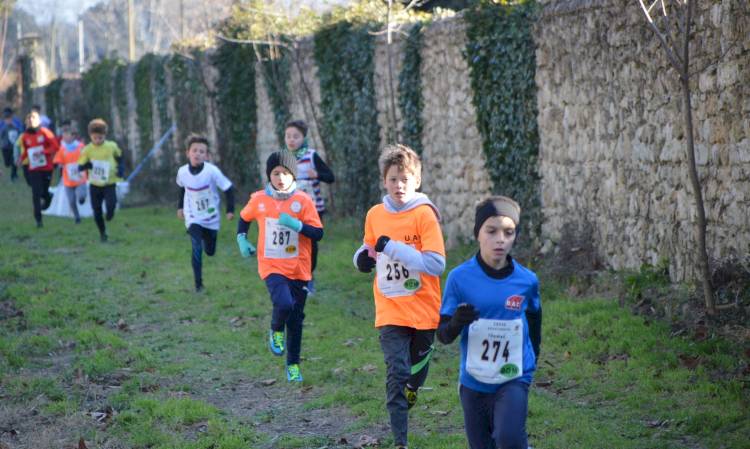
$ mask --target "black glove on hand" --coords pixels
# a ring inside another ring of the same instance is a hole
[[[375,266],[377,261],[368,255],[368,250],[364,249],[359,254],[356,261],[358,270],[364,273],[370,273]]]
[[[471,323],[479,318],[479,311],[475,309],[472,304],[462,303],[458,307],[453,315],[451,319],[451,325],[457,328],[461,328],[466,325]]]
[[[374,248],[376,252],[383,252],[384,249],[387,244],[390,240],[391,239],[387,236],[383,235],[378,238],[378,239]]]

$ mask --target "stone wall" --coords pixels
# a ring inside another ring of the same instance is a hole
[[[679,85],[636,2],[613,0],[546,0],[535,34],[537,45],[537,69],[543,233],[547,251],[583,240],[591,244],[594,257],[610,268],[635,268],[667,258],[674,280],[691,279],[695,266],[693,227],[695,212],[685,161],[685,141]],[[734,252],[746,255],[750,249],[750,62],[750,16],[738,8],[742,0],[725,0],[709,4],[700,1],[696,17],[696,42],[705,55],[696,57],[696,67],[704,66],[726,52],[720,62],[697,75],[692,84],[696,144],[700,174],[704,186],[709,224],[708,245],[711,257],[724,258]],[[459,16],[425,25],[422,51],[423,139],[423,189],[442,210],[444,232],[449,245],[471,238],[474,202],[491,192],[492,183],[487,172],[472,99],[469,70],[462,54],[466,44],[464,20]],[[325,156],[325,136],[320,136],[317,125],[322,115],[313,40],[301,41],[298,61],[292,61],[290,86],[292,118],[305,120],[310,126],[309,143]],[[259,176],[263,179],[265,157],[280,147],[271,106],[262,76],[256,76],[258,132],[256,146],[261,164]],[[378,35],[375,50],[375,84],[382,147],[391,125],[386,38]],[[216,141],[215,69],[206,56],[202,65],[208,93],[207,129],[212,141]],[[396,89],[403,58],[402,37],[396,34],[392,43],[393,85]],[[128,99],[127,146],[138,149],[133,97]],[[401,112],[396,107],[397,131],[401,129]],[[326,195],[335,200],[336,183]],[[357,182],[338,178],[337,183]],[[142,154],[133,152],[134,163]]]
[[[596,256],[613,269],[633,268],[665,258],[669,261],[671,277],[676,280],[690,279],[694,273],[696,255],[693,228],[696,212],[687,170],[685,135],[680,90],[675,71],[669,68],[665,54],[651,31],[637,2],[624,2],[618,0],[548,1],[537,29],[537,74],[540,140],[540,170],[542,178],[543,235],[551,244],[562,245],[575,238],[571,233],[591,229]],[[718,65],[701,72],[691,83],[697,157],[706,203],[709,255],[721,259],[734,252],[743,255],[750,249],[750,28],[748,13],[739,11],[740,0],[698,3],[695,20],[696,42],[692,49],[700,47],[703,57],[693,51],[696,69],[716,60],[722,52],[729,50]]]
[[[476,124],[476,114],[473,106],[468,67],[462,54],[466,41],[463,21],[459,19],[436,21],[424,30],[421,74],[423,86],[423,176],[422,189],[441,210],[443,217],[443,231],[450,247],[458,241],[465,241],[472,237],[474,203],[491,190],[491,181],[485,168],[480,136]],[[289,90],[292,94],[292,117],[305,119],[311,126],[311,143],[325,155],[323,142],[315,124],[315,117],[320,118],[320,91],[312,41],[306,40],[300,46],[300,70],[293,64]],[[393,127],[390,117],[390,86],[388,73],[387,40],[386,35],[379,35],[376,40],[374,60],[375,71],[374,76],[381,141],[381,148],[387,141],[388,129]],[[256,82],[259,128],[257,144],[260,160],[264,161],[270,151],[279,147],[266,134],[274,130],[274,120],[265,87],[257,77]],[[394,32],[391,46],[392,60],[392,88],[397,91],[399,74],[403,63],[403,36]],[[396,132],[400,133],[402,125],[400,108],[396,97]],[[337,180],[337,182],[356,182],[356,180]],[[332,184],[331,191],[335,192],[336,184]]]

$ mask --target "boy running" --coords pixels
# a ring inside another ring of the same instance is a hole
[[[451,271],[445,286],[438,337],[442,343],[448,344],[461,334],[460,393],[468,442],[471,449],[527,449],[526,421],[528,408],[528,392],[540,351],[542,314],[537,275],[509,256],[515,241],[521,208],[512,199],[501,196],[493,196],[481,202],[476,208],[474,234],[479,243],[479,253]]]
[[[27,127],[19,139],[21,152],[19,158],[19,163],[27,167],[28,181],[32,189],[33,212],[37,227],[42,228],[42,209],[46,209],[51,203],[51,197],[49,189],[54,167],[53,162],[54,157],[59,148],[56,136],[48,129],[42,126],[39,114],[31,111],[26,117]]]
[[[335,182],[334,174],[321,157],[316,150],[308,147],[307,135],[308,129],[307,124],[301,120],[287,122],[284,137],[286,148],[295,155],[297,162],[297,188],[310,195],[315,204],[318,214],[322,219],[326,211],[325,202],[320,187],[321,182],[329,184]],[[311,272],[314,272],[317,264],[318,242],[312,241],[312,261]],[[314,293],[314,281],[311,279],[307,286],[310,294]]]
[[[76,224],[80,223],[80,217],[77,205],[82,204],[86,201],[86,175],[78,171],[78,160],[84,144],[75,138],[70,121],[64,121],[61,127],[62,135],[61,150],[57,152],[54,158],[54,163],[61,166],[62,172],[64,189],[69,206],[74,215]]]
[[[270,154],[266,164],[266,172],[269,182],[265,188],[252,194],[249,201],[240,213],[237,234],[238,246],[243,257],[248,257],[256,250],[246,239],[250,221],[258,221],[258,269],[260,277],[265,281],[273,306],[271,325],[268,342],[271,352],[278,357],[282,355],[287,347],[286,370],[288,382],[302,382],[303,378],[299,367],[305,302],[307,295],[306,285],[311,278],[311,242],[320,240],[323,235],[323,227],[312,199],[296,187],[297,162],[293,154],[284,150]]]
[[[386,388],[386,404],[396,447],[407,448],[408,410],[417,402],[417,390],[425,381],[433,348],[434,335],[439,321],[440,295],[440,275],[445,267],[445,253],[443,237],[439,224],[440,215],[436,206],[422,193],[416,192],[421,183],[421,163],[417,154],[407,146],[398,144],[385,147],[379,159],[380,171],[387,194],[382,203],[370,208],[366,217],[363,244],[354,255],[354,263],[360,271],[368,273],[376,268],[376,278],[373,284],[376,315],[375,324],[380,334],[380,343],[387,369]]]
[[[177,213],[177,217],[184,220],[187,231],[191,238],[192,248],[192,266],[196,292],[200,292],[204,289],[202,277],[202,254],[205,249],[206,256],[211,256],[215,254],[218,231],[220,227],[220,197],[218,191],[224,191],[226,195],[226,218],[231,221],[234,217],[234,197],[232,183],[222,172],[219,168],[207,161],[209,153],[208,139],[202,135],[192,134],[185,140],[186,154],[189,162],[178,169],[176,182],[180,189]]]
[[[122,159],[122,151],[114,141],[105,140],[109,125],[102,119],[98,118],[91,121],[88,126],[88,133],[92,141],[82,149],[78,164],[79,171],[89,170],[90,195],[92,208],[96,224],[99,230],[101,242],[107,242],[108,238],[103,215],[102,205],[106,202],[106,220],[110,221],[114,217],[117,200],[116,195],[116,182],[123,172]]]

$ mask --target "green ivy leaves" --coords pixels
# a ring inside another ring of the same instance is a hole
[[[245,190],[249,189],[253,190],[263,185],[263,180],[258,178],[259,170],[257,154],[255,146],[257,131],[255,80],[255,63],[256,57],[252,46],[224,43],[218,48],[212,62],[218,70],[219,76],[216,87],[216,98],[220,125],[218,129],[219,141],[219,150],[224,170],[235,183]]]
[[[422,155],[422,132],[423,128],[422,117],[423,102],[421,92],[421,77],[420,70],[421,66],[422,28],[421,22],[417,22],[410,28],[404,47],[404,58],[402,68],[399,77],[399,106],[402,117],[402,141],[413,149],[419,154]]]
[[[537,164],[539,141],[537,118],[535,74],[535,47],[532,34],[536,13],[536,4],[532,0],[510,6],[504,5],[482,4],[465,12],[468,40],[464,55],[470,68],[473,102],[477,112],[478,127],[481,133],[488,171],[493,181],[493,191],[513,198],[521,204],[526,219],[521,222],[534,236],[539,234],[541,222],[539,178]]]
[[[374,82],[374,39],[369,25],[355,25],[345,22],[339,22],[322,29],[314,35],[315,54],[321,91],[321,109],[323,113],[321,131],[325,138],[327,157],[337,177],[336,208],[350,214],[362,214],[379,199],[379,171],[377,162],[379,154],[379,137],[380,131],[377,119]]]

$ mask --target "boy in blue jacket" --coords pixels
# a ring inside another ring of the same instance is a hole
[[[526,419],[528,408],[528,391],[535,371],[541,343],[541,306],[537,275],[511,258],[510,253],[515,242],[520,213],[520,206],[512,199],[502,196],[493,196],[481,202],[476,208],[474,234],[479,244],[479,253],[451,271],[446,282],[440,314],[441,318],[437,334],[439,341],[448,345],[461,334],[460,393],[468,442],[471,449],[527,449]]]

